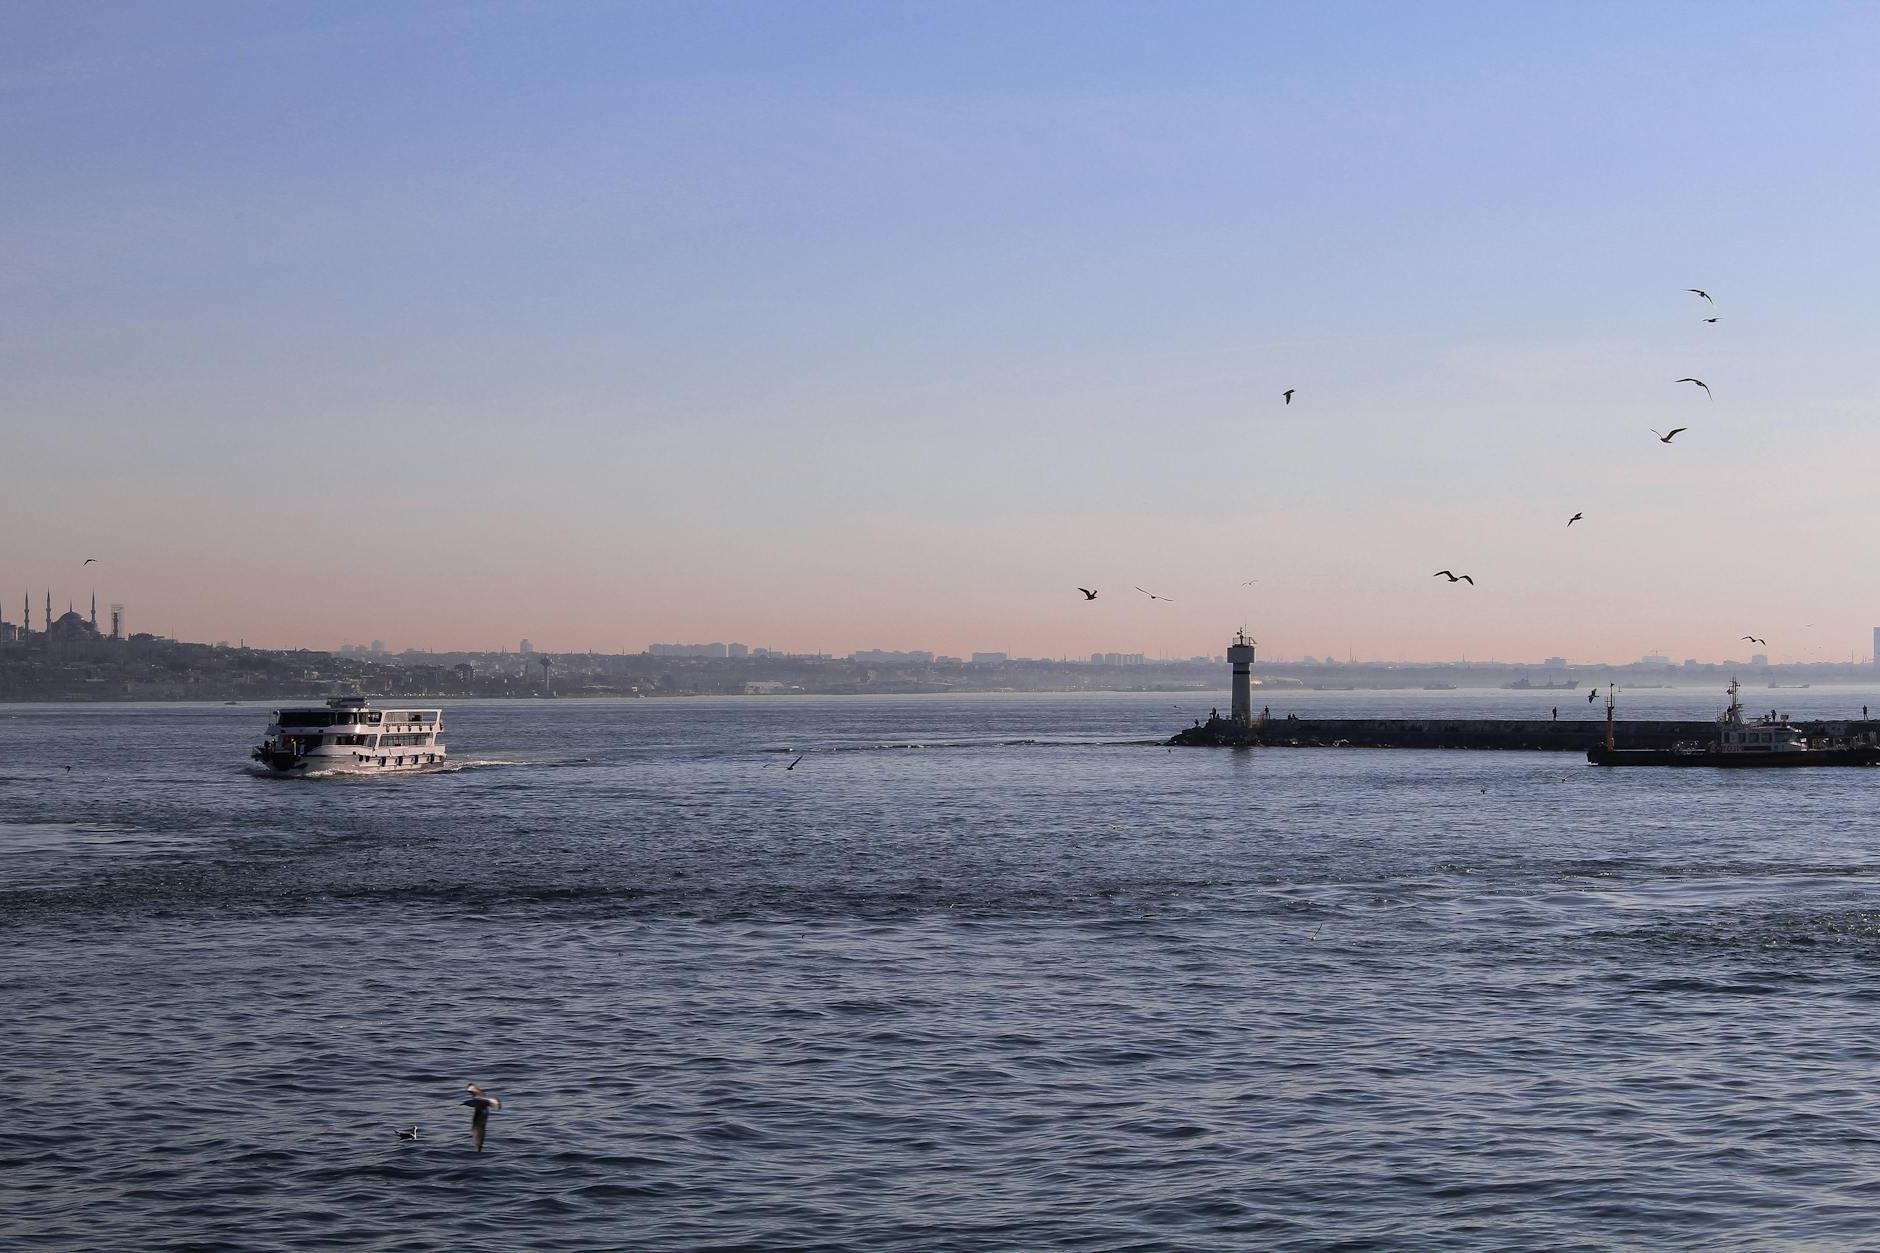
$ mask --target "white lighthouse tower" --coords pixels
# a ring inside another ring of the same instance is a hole
[[[1243,628],[1234,638],[1227,652],[1227,656],[1232,668],[1231,711],[1232,720],[1236,725],[1245,726],[1251,724],[1251,667],[1255,659],[1255,642]]]

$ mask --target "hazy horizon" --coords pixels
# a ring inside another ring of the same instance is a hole
[[[1217,654],[1244,624],[1269,656],[1721,658],[1747,633],[1778,663],[1870,655],[1880,579],[1867,557],[1880,373],[1872,358],[1880,11],[1839,5],[1663,4],[1657,6],[952,4],[45,5],[12,5],[0,20],[0,97],[6,104],[1,404],[10,453],[0,491],[0,615],[123,601],[130,629],[289,648],[382,638],[392,648],[638,651],[649,641],[733,641],[796,651]]]

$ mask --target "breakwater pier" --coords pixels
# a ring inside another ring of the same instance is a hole
[[[1304,717],[1253,710],[1251,686],[1254,642],[1244,631],[1235,636],[1228,654],[1231,665],[1231,702],[1228,716],[1218,712],[1176,733],[1166,743],[1172,747],[1318,747],[1584,752],[1603,744],[1619,750],[1669,750],[1682,745],[1715,745],[1723,728],[1719,718],[1619,719],[1610,692],[1605,719],[1454,717]],[[1880,720],[1846,719],[1791,721],[1785,713],[1780,722],[1812,741],[1826,743],[1874,742],[1880,735]]]
[[[1606,724],[1591,720],[1414,718],[1256,718],[1243,723],[1231,718],[1214,717],[1179,732],[1167,742],[1171,746],[1214,747],[1336,747],[1585,752],[1605,740]],[[1613,744],[1620,748],[1670,748],[1678,744],[1715,740],[1719,726],[1714,719],[1696,720],[1633,720],[1613,722]],[[1815,730],[1845,734],[1849,723],[1822,723]],[[1809,731],[1812,724],[1796,724]]]

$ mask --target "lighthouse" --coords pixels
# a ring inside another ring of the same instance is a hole
[[[1231,711],[1232,720],[1236,725],[1245,726],[1251,724],[1251,667],[1255,658],[1255,642],[1243,628],[1234,638],[1228,649],[1227,656],[1232,668]]]

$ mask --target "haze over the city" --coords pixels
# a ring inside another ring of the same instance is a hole
[[[282,647],[382,638],[393,647],[637,650],[650,641],[737,640],[788,650],[1216,654],[1244,622],[1272,654],[1383,657],[1846,659],[1880,619],[1880,573],[1872,560],[1878,410],[1880,9],[1842,5],[404,4],[12,4],[0,18],[1,423],[0,615],[17,623],[21,597],[125,602],[130,629]]]

